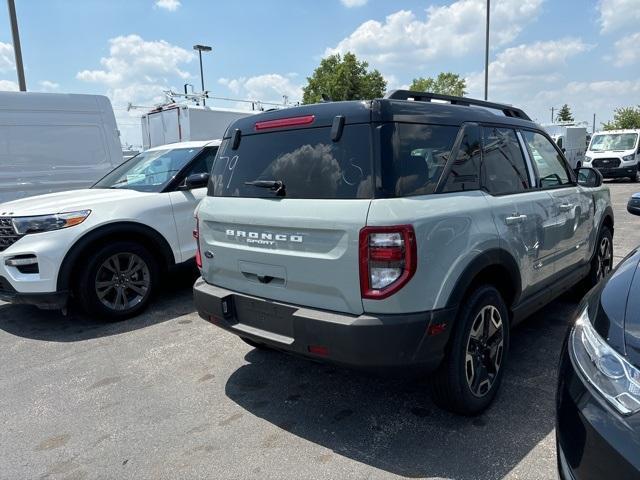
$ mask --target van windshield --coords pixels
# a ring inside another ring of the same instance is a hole
[[[371,136],[369,124],[345,125],[340,141],[331,141],[331,127],[325,127],[280,131],[261,134],[243,135],[238,150],[232,150],[232,142],[228,139],[223,142],[215,161],[209,186],[209,195],[223,197],[269,198],[280,197],[303,199],[355,199],[372,197]]]
[[[622,151],[634,149],[636,145],[638,137],[638,133],[613,133],[609,134],[600,134],[596,135],[592,138],[589,150],[593,152],[612,151]]]
[[[173,179],[202,148],[176,148],[174,149],[149,150],[133,157],[116,168],[95,184],[92,188],[127,189],[145,192],[161,192]]]

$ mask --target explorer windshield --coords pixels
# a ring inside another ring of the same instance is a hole
[[[634,149],[636,145],[638,137],[638,133],[613,133],[611,134],[600,134],[593,137],[589,150],[593,152],[612,151],[622,151]]]
[[[165,187],[175,176],[202,148],[183,148],[154,150],[143,152],[119,166],[95,184],[93,188],[127,189],[145,192],[161,192]]]

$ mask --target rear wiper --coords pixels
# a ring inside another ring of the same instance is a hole
[[[260,188],[265,188],[269,189],[274,192],[276,196],[280,196],[282,197],[286,196],[286,190],[284,182],[280,180],[256,180],[243,183],[246,185],[252,186]]]

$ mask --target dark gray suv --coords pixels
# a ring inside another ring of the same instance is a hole
[[[594,283],[611,269],[613,216],[608,192],[599,173],[591,169],[571,170],[553,140],[521,110],[507,105],[407,91],[395,91],[384,99],[316,104],[269,112],[238,120],[228,130],[214,163],[208,194],[197,210],[201,276],[193,288],[199,315],[256,346],[266,346],[320,360],[379,370],[394,367],[432,373],[433,397],[440,406],[462,414],[474,414],[486,408],[496,394],[508,356],[509,328],[581,281]]]

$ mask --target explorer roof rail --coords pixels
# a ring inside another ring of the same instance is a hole
[[[434,100],[446,101],[453,105],[469,106],[473,105],[501,111],[508,117],[513,117],[531,121],[531,118],[521,109],[508,105],[468,98],[424,92],[405,90],[393,90],[383,98],[397,100],[409,100],[427,102]]]

